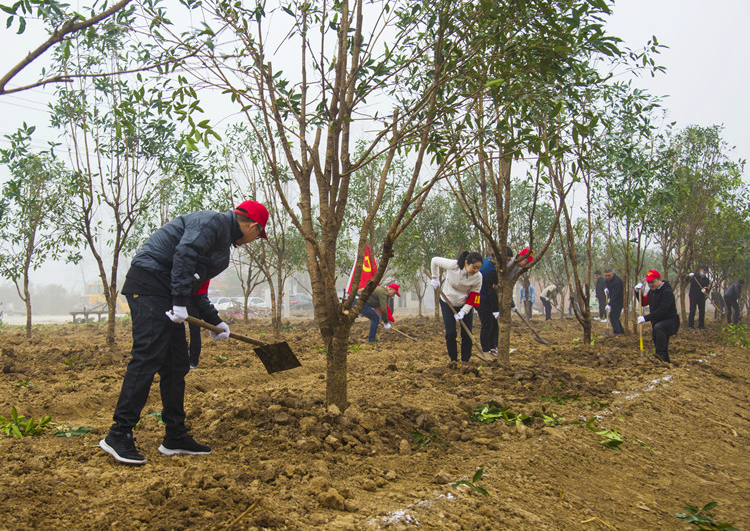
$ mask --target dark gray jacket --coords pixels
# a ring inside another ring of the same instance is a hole
[[[200,211],[177,217],[160,228],[145,242],[131,262],[131,267],[147,271],[159,279],[162,284],[169,287],[175,305],[186,306],[189,299],[207,279],[213,278],[226,269],[229,264],[231,248],[235,241],[242,238],[243,234],[236,219],[236,214],[232,211],[221,213],[210,211]]]

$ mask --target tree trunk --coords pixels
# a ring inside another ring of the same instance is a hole
[[[29,279],[28,274],[24,274],[23,287],[24,295],[23,299],[25,303],[26,309],[26,337],[31,339],[32,333],[32,309],[30,300],[29,283]]]
[[[326,405],[336,405],[340,411],[344,411],[348,405],[347,386],[347,366],[348,342],[351,326],[352,325],[344,321],[335,326],[333,335],[329,337],[324,337],[327,347]]]

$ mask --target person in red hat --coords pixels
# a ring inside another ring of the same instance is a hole
[[[371,320],[368,338],[368,342],[372,343],[377,340],[377,332],[379,323],[382,321],[386,330],[391,328],[390,322],[394,319],[389,314],[388,298],[396,296],[400,296],[399,289],[399,285],[395,283],[391,283],[386,289],[381,286],[375,287],[359,314]],[[359,290],[357,299],[358,298],[363,290]]]
[[[654,344],[656,357],[663,362],[670,363],[668,350],[669,338],[678,332],[680,325],[680,320],[677,311],[674,293],[669,282],[662,280],[660,273],[656,270],[649,270],[645,278],[649,288],[648,292],[643,295],[643,305],[649,307],[649,314],[638,317],[638,324],[652,322],[652,337]],[[638,283],[635,287],[636,300],[640,300],[641,292],[644,288],[643,283]]]
[[[267,239],[265,230],[269,212],[260,202],[245,201],[228,212],[203,211],[182,215],[167,223],[150,236],[133,258],[122,289],[130,307],[133,342],[131,355],[113,417],[114,423],[105,438],[100,441],[100,447],[120,462],[133,465],[142,465],[147,461],[137,450],[132,432],[146,403],[154,377],[158,372],[166,434],[159,451],[164,454],[210,454],[211,448],[195,441],[186,428],[184,405],[185,377],[190,369],[184,322],[188,316],[187,306],[190,299],[206,281],[216,276],[229,266],[231,248],[249,243],[259,238]],[[224,331],[220,333],[211,332],[212,339],[223,340],[229,337],[229,328],[214,311],[203,318]]]

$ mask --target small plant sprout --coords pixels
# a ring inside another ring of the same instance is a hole
[[[72,436],[80,436],[85,435],[95,428],[88,426],[74,427],[69,427],[65,425],[58,425],[54,427],[56,430],[53,434],[54,436],[65,437],[69,438]]]
[[[738,346],[744,348],[750,348],[750,341],[748,338],[748,325],[738,325],[728,324],[727,326],[721,329],[720,336],[721,340],[725,343],[732,346]]]
[[[42,434],[46,428],[52,427],[49,424],[51,420],[51,416],[44,416],[37,423],[33,417],[27,418],[23,415],[19,415],[15,406],[12,406],[10,419],[0,415],[0,433],[17,438],[22,438],[28,436],[37,436]]]
[[[731,525],[733,524],[718,522],[714,521],[712,511],[719,504],[713,501],[700,508],[690,504],[685,504],[686,512],[680,512],[675,514],[676,518],[684,519],[685,521],[694,525],[701,530],[715,530],[717,529],[731,531],[740,531]]]
[[[484,468],[478,468],[474,474],[471,480],[460,480],[453,483],[452,487],[456,488],[462,485],[469,487],[481,495],[488,496],[489,494],[487,490],[477,485],[477,482],[482,479],[484,472]]]
[[[438,435],[434,433],[432,435],[428,435],[419,431],[417,428],[413,428],[411,433],[412,439],[412,444],[419,445],[423,448],[432,442],[435,442],[445,447],[446,443],[440,439]]]
[[[500,406],[493,401],[490,401],[487,406],[478,406],[469,411],[471,422],[486,423],[484,424],[496,422],[499,419],[503,419],[509,424],[517,425],[522,423],[529,424],[531,417],[527,415],[519,414],[509,411],[509,407]]]
[[[220,354],[216,357],[218,363],[222,363],[227,360],[227,357],[224,353]]]

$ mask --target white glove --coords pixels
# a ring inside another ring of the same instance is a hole
[[[498,319],[499,317],[499,312],[494,312],[492,313],[495,319]]]
[[[639,282],[635,287],[636,292],[637,291],[639,291],[643,288],[643,284]]]
[[[183,323],[188,316],[187,308],[184,306],[178,306],[174,305],[171,311],[164,312],[169,318],[169,319],[175,323]]]
[[[645,322],[646,320],[644,316],[638,316],[637,323],[640,324]]]
[[[707,294],[708,290],[708,288],[703,288],[702,291],[704,294],[704,295]]]
[[[518,311],[517,307],[516,306],[512,306],[511,308],[511,312],[512,311],[517,313]]]
[[[430,280],[430,285],[431,285],[433,289],[437,290],[440,286],[441,285],[439,280],[438,278],[434,278]]]
[[[391,328],[391,324],[389,323],[385,323],[384,326],[385,329],[388,330]]]
[[[606,289],[605,287],[604,292],[607,295],[609,295],[609,291],[607,287]]]
[[[611,311],[611,309],[610,305],[606,305],[605,308],[606,311],[609,312]]]
[[[211,338],[217,341],[222,341],[228,339],[230,335],[230,330],[228,326],[225,322],[220,322],[217,327],[225,331],[220,333],[212,331],[208,332]]]
[[[455,314],[454,317],[457,320],[455,321],[459,321],[462,320],[465,316],[465,314],[463,310],[461,310]]]
[[[694,277],[695,274],[692,272],[688,274],[689,279],[690,278]]]

